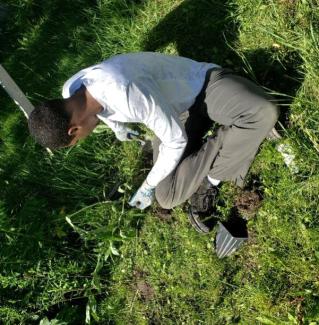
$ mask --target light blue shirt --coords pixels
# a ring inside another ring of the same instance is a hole
[[[115,132],[122,132],[125,127],[125,122],[137,122],[142,123],[152,130],[161,141],[158,158],[146,179],[148,184],[155,186],[175,169],[183,153],[187,143],[187,138],[184,127],[179,119],[179,115],[191,107],[202,88],[205,80],[205,76],[208,69],[219,66],[211,63],[199,62],[182,57],[149,52],[134,53],[117,55],[101,63],[82,70],[73,76],[64,84],[62,94],[64,98],[70,97],[81,85],[85,86],[90,93],[103,107],[103,111],[97,116]]]

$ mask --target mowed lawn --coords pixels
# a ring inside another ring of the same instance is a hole
[[[0,108],[0,323],[7,324],[252,324],[319,324],[319,230],[318,207],[319,183],[319,127],[319,4],[317,0],[88,0],[67,1],[5,0],[0,6],[0,61],[34,104],[46,98],[60,97],[62,83],[80,69],[119,53],[142,51],[156,51],[219,64],[255,81],[272,93],[281,108],[280,122],[276,125],[283,139],[263,143],[247,177],[247,186],[244,192],[229,183],[222,184],[222,202],[219,208],[220,218],[226,221],[235,204],[247,220],[249,241],[231,257],[218,259],[214,251],[215,230],[208,236],[200,236],[189,224],[185,206],[178,207],[169,213],[160,210],[156,205],[144,212],[128,207],[127,202],[153,165],[149,154],[136,143],[119,143],[109,129],[102,127],[75,148],[58,151],[51,157],[29,137],[25,117],[1,88]],[[280,144],[288,146],[295,163],[288,168],[277,148]],[[141,126],[140,130],[149,138],[147,131]],[[118,187],[121,194],[114,196]]]

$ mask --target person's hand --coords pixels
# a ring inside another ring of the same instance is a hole
[[[115,135],[117,139],[123,142],[124,141],[131,141],[135,139],[139,134],[139,132],[131,129],[129,128],[127,128],[120,131],[115,132]]]
[[[142,210],[151,205],[154,199],[155,195],[155,187],[151,186],[145,181],[144,181],[140,188],[139,188],[135,194],[131,199],[128,204],[133,207],[136,207]]]

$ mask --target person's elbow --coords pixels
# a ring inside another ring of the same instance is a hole
[[[167,146],[168,146],[173,149],[185,150],[188,140],[186,134],[184,134],[170,142]]]

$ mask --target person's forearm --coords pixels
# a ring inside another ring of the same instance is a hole
[[[187,140],[181,142],[177,148],[172,148],[162,145],[160,146],[160,150],[158,158],[153,167],[149,173],[146,179],[147,183],[151,186],[155,187],[175,169],[182,156],[186,146]]]

